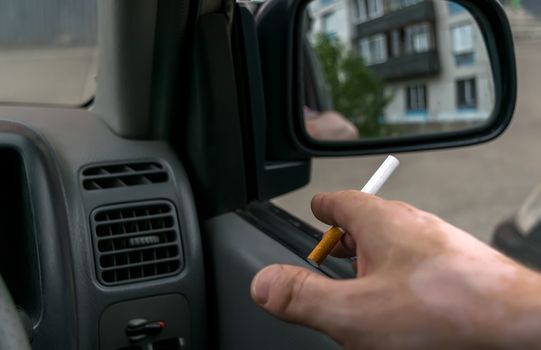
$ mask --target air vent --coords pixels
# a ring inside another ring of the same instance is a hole
[[[150,184],[168,182],[168,176],[167,172],[162,165],[156,162],[142,162],[138,163],[134,163],[118,164],[95,166],[88,167],[82,171],[83,179],[83,187],[87,190],[97,190]]]
[[[99,280],[105,285],[115,285],[151,279],[175,274],[180,271],[182,259],[179,230],[176,213],[173,205],[166,201],[154,201],[128,205],[121,205],[99,208],[92,213],[91,220],[93,234],[96,265]]]

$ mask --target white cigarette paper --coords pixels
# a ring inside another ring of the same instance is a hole
[[[340,240],[343,235],[343,232],[339,227],[333,226],[324,234],[322,239],[307,258],[308,262],[318,268],[324,260],[329,254],[334,247]],[[382,164],[362,189],[361,192],[369,194],[375,195],[396,169],[400,163],[394,156],[388,156],[386,160]]]
[[[382,164],[362,189],[361,192],[374,195],[377,193],[400,164],[399,160],[393,156],[388,156],[386,160]]]

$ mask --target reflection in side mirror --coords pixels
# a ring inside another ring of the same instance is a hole
[[[462,7],[456,3],[440,0],[315,0],[307,6],[304,23],[303,71],[305,128],[309,136],[320,141],[337,141],[410,136],[467,130],[488,123],[495,105],[495,92],[492,69],[483,37],[473,17]]]

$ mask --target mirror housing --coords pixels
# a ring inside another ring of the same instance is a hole
[[[395,138],[367,139],[354,142],[322,142],[310,138],[305,131],[303,112],[303,24],[304,10],[310,1],[304,0],[270,0],[264,4],[257,14],[256,18],[266,104],[266,159],[282,160],[305,159],[315,156],[327,156],[331,157],[391,153],[439,149],[472,145],[489,141],[500,135],[509,125],[515,109],[517,90],[515,54],[511,29],[502,5],[496,0],[477,1],[473,0],[452,0],[467,9],[476,21],[483,37],[492,67],[494,83],[495,105],[489,122],[481,126],[462,131],[420,135]]]

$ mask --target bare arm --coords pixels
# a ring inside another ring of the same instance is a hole
[[[305,124],[308,135],[317,140],[335,141],[342,140],[355,140],[359,139],[359,134],[357,128],[348,120],[339,113],[331,111],[327,111],[323,112],[311,112],[311,114],[305,118]]]

